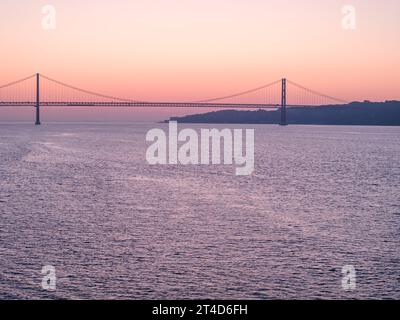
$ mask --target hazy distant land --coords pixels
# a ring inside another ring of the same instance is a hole
[[[319,106],[313,107],[287,108],[287,120],[288,124],[320,125],[368,125],[391,126],[400,126],[400,101],[395,101],[375,102],[365,101],[363,102],[354,102],[344,105]],[[175,120],[182,123],[225,123],[248,124],[278,124],[280,120],[280,110],[256,110],[252,111],[246,110],[222,110],[201,114],[196,114],[180,117],[172,117],[166,121]]]

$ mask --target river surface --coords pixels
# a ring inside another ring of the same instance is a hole
[[[355,298],[400,299],[400,128],[392,127],[314,126],[234,125],[216,125],[217,128],[255,128],[255,170],[252,176],[235,176],[233,166],[216,165],[202,166],[165,165],[149,166],[144,157],[149,144],[145,139],[146,131],[156,127],[167,129],[165,124],[145,123],[139,124],[83,123],[79,124],[53,123],[36,127],[31,124],[0,124],[0,299],[180,299],[184,298],[253,299],[324,299]],[[47,291],[42,288],[42,266],[53,265],[56,271],[56,291]],[[354,266],[356,273],[356,289],[346,292],[342,286],[342,268],[345,264]],[[206,125],[186,125],[197,129],[210,127]]]

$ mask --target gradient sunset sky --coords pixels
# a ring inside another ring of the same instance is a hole
[[[252,88],[285,77],[322,92],[351,101],[366,99],[380,101],[400,98],[400,0],[353,0],[349,1],[327,0],[229,0],[87,0],[68,0],[30,1],[1,0],[0,5],[1,62],[0,85],[37,72],[83,88],[111,95],[141,100],[196,100],[228,94]],[[168,116],[182,113],[175,110],[132,111],[122,110],[112,114],[115,119],[161,120]],[[98,121],[110,111],[45,110],[42,118],[71,120],[93,116]],[[356,30],[342,29],[342,7],[348,3],[356,8]],[[42,29],[42,7],[49,4],[56,8],[56,30]],[[31,111],[17,111],[5,107],[0,113],[0,119],[31,120]],[[183,113],[194,113],[192,109]]]

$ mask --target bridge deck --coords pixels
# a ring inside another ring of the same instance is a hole
[[[164,102],[40,102],[40,106],[47,107],[148,107],[161,108],[165,107],[174,108],[215,108],[254,109],[274,109],[281,108],[281,104],[244,104],[210,103],[186,103]],[[13,106],[25,106],[36,107],[36,102],[20,101],[22,102],[14,102],[0,101],[0,106],[10,107]],[[318,105],[309,105],[287,104],[286,107],[312,107]]]
[[[256,104],[237,104],[215,103],[186,103],[164,102],[40,102],[40,106],[48,106],[71,107],[152,107],[189,108],[239,108],[243,109],[248,108],[253,109],[257,108],[262,109],[275,109],[280,107],[280,105]],[[36,102],[25,101],[18,102],[14,102],[0,101],[0,106],[29,106],[36,107]]]

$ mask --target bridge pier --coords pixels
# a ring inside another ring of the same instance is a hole
[[[286,111],[286,80],[284,77],[282,80],[282,84],[281,103],[281,118],[280,125],[283,126],[287,126]]]
[[[40,77],[38,72],[36,75],[36,120],[35,125],[40,125],[40,98],[39,83],[39,79]]]

